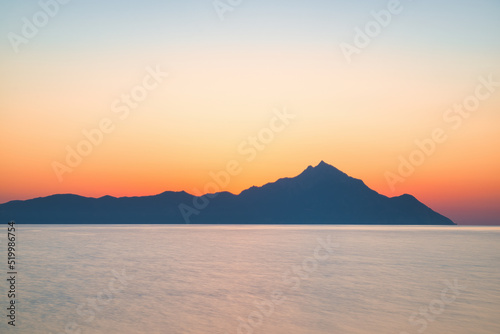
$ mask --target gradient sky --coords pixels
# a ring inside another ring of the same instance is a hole
[[[24,16],[30,21],[42,9],[37,1],[4,1],[0,3],[0,140],[0,203],[60,193],[73,193],[88,196],[127,196],[156,194],[168,190],[195,193],[211,180],[208,173],[223,170],[230,159],[240,161],[242,170],[224,189],[238,194],[243,189],[299,174],[304,168],[324,160],[388,197],[408,193],[460,224],[492,224],[500,221],[500,87],[455,129],[443,120],[446,110],[474,93],[480,77],[492,76],[500,81],[500,2],[496,0],[463,1],[451,0],[401,0],[402,11],[348,64],[339,46],[343,42],[353,44],[356,26],[362,28],[373,19],[370,11],[386,9],[388,1],[313,0],[309,1],[244,0],[221,21],[210,0],[157,1],[92,1],[74,0],[60,7],[44,27],[15,53],[8,33],[21,34]],[[104,117],[112,120],[115,127],[60,183],[52,167],[54,161],[65,163],[67,146],[74,148],[85,138],[81,130],[97,128]],[[443,128],[448,138],[403,182],[389,188],[385,172],[397,173],[400,155],[406,158],[417,148],[414,141],[429,138],[436,127]],[[159,67],[170,75],[122,120],[111,108],[112,103],[141,83],[148,67]],[[249,162],[238,151],[239,145],[268,126],[275,108],[286,109],[296,117]]]

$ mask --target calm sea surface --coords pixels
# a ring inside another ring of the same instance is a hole
[[[485,227],[299,226],[232,226],[48,225],[17,225],[16,328],[7,325],[7,268],[4,260],[0,273],[2,319],[0,325],[0,333],[192,333],[200,334],[223,333],[344,334],[483,333],[500,334],[500,228]],[[6,259],[6,225],[1,230],[1,257]]]

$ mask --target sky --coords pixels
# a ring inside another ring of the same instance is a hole
[[[292,177],[322,160],[359,179],[378,192],[390,197],[408,193],[459,224],[499,224],[500,220],[500,4],[497,0],[462,1],[452,0],[350,1],[346,0],[276,1],[263,0],[103,1],[1,1],[0,7],[0,203],[61,193],[72,193],[90,197],[155,195],[167,190],[201,194],[209,182],[236,161],[240,167],[220,189],[237,193],[253,185],[259,186],[282,177]]]

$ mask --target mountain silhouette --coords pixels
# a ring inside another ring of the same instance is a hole
[[[390,198],[380,194],[366,186],[361,180],[353,178],[325,162],[321,161],[316,167],[310,166],[297,176],[292,178],[283,178],[260,187],[252,187],[236,195],[226,192],[196,196],[183,192],[166,192],[152,196],[115,198],[111,196],[92,198],[69,194],[55,195],[23,201],[12,201],[0,205],[0,217],[2,221],[15,220],[19,223],[38,224],[89,224],[93,223],[102,224],[182,224],[186,223],[201,224],[347,224],[454,225],[452,221],[429,208],[409,194]]]

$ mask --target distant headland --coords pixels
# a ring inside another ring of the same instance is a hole
[[[455,225],[450,219],[432,210],[412,196],[407,194],[395,197],[388,197],[380,194],[366,186],[361,180],[353,178],[323,161],[314,167],[310,166],[297,176],[292,178],[283,178],[260,187],[251,187],[237,195],[226,192],[193,196],[183,191],[179,192],[168,191],[154,196],[132,197],[117,197],[106,196],[98,198],[92,198],[69,194],[61,194],[21,201],[11,201],[0,205],[0,217],[3,221],[12,220],[22,224],[216,224],[361,224],[406,225]]]

